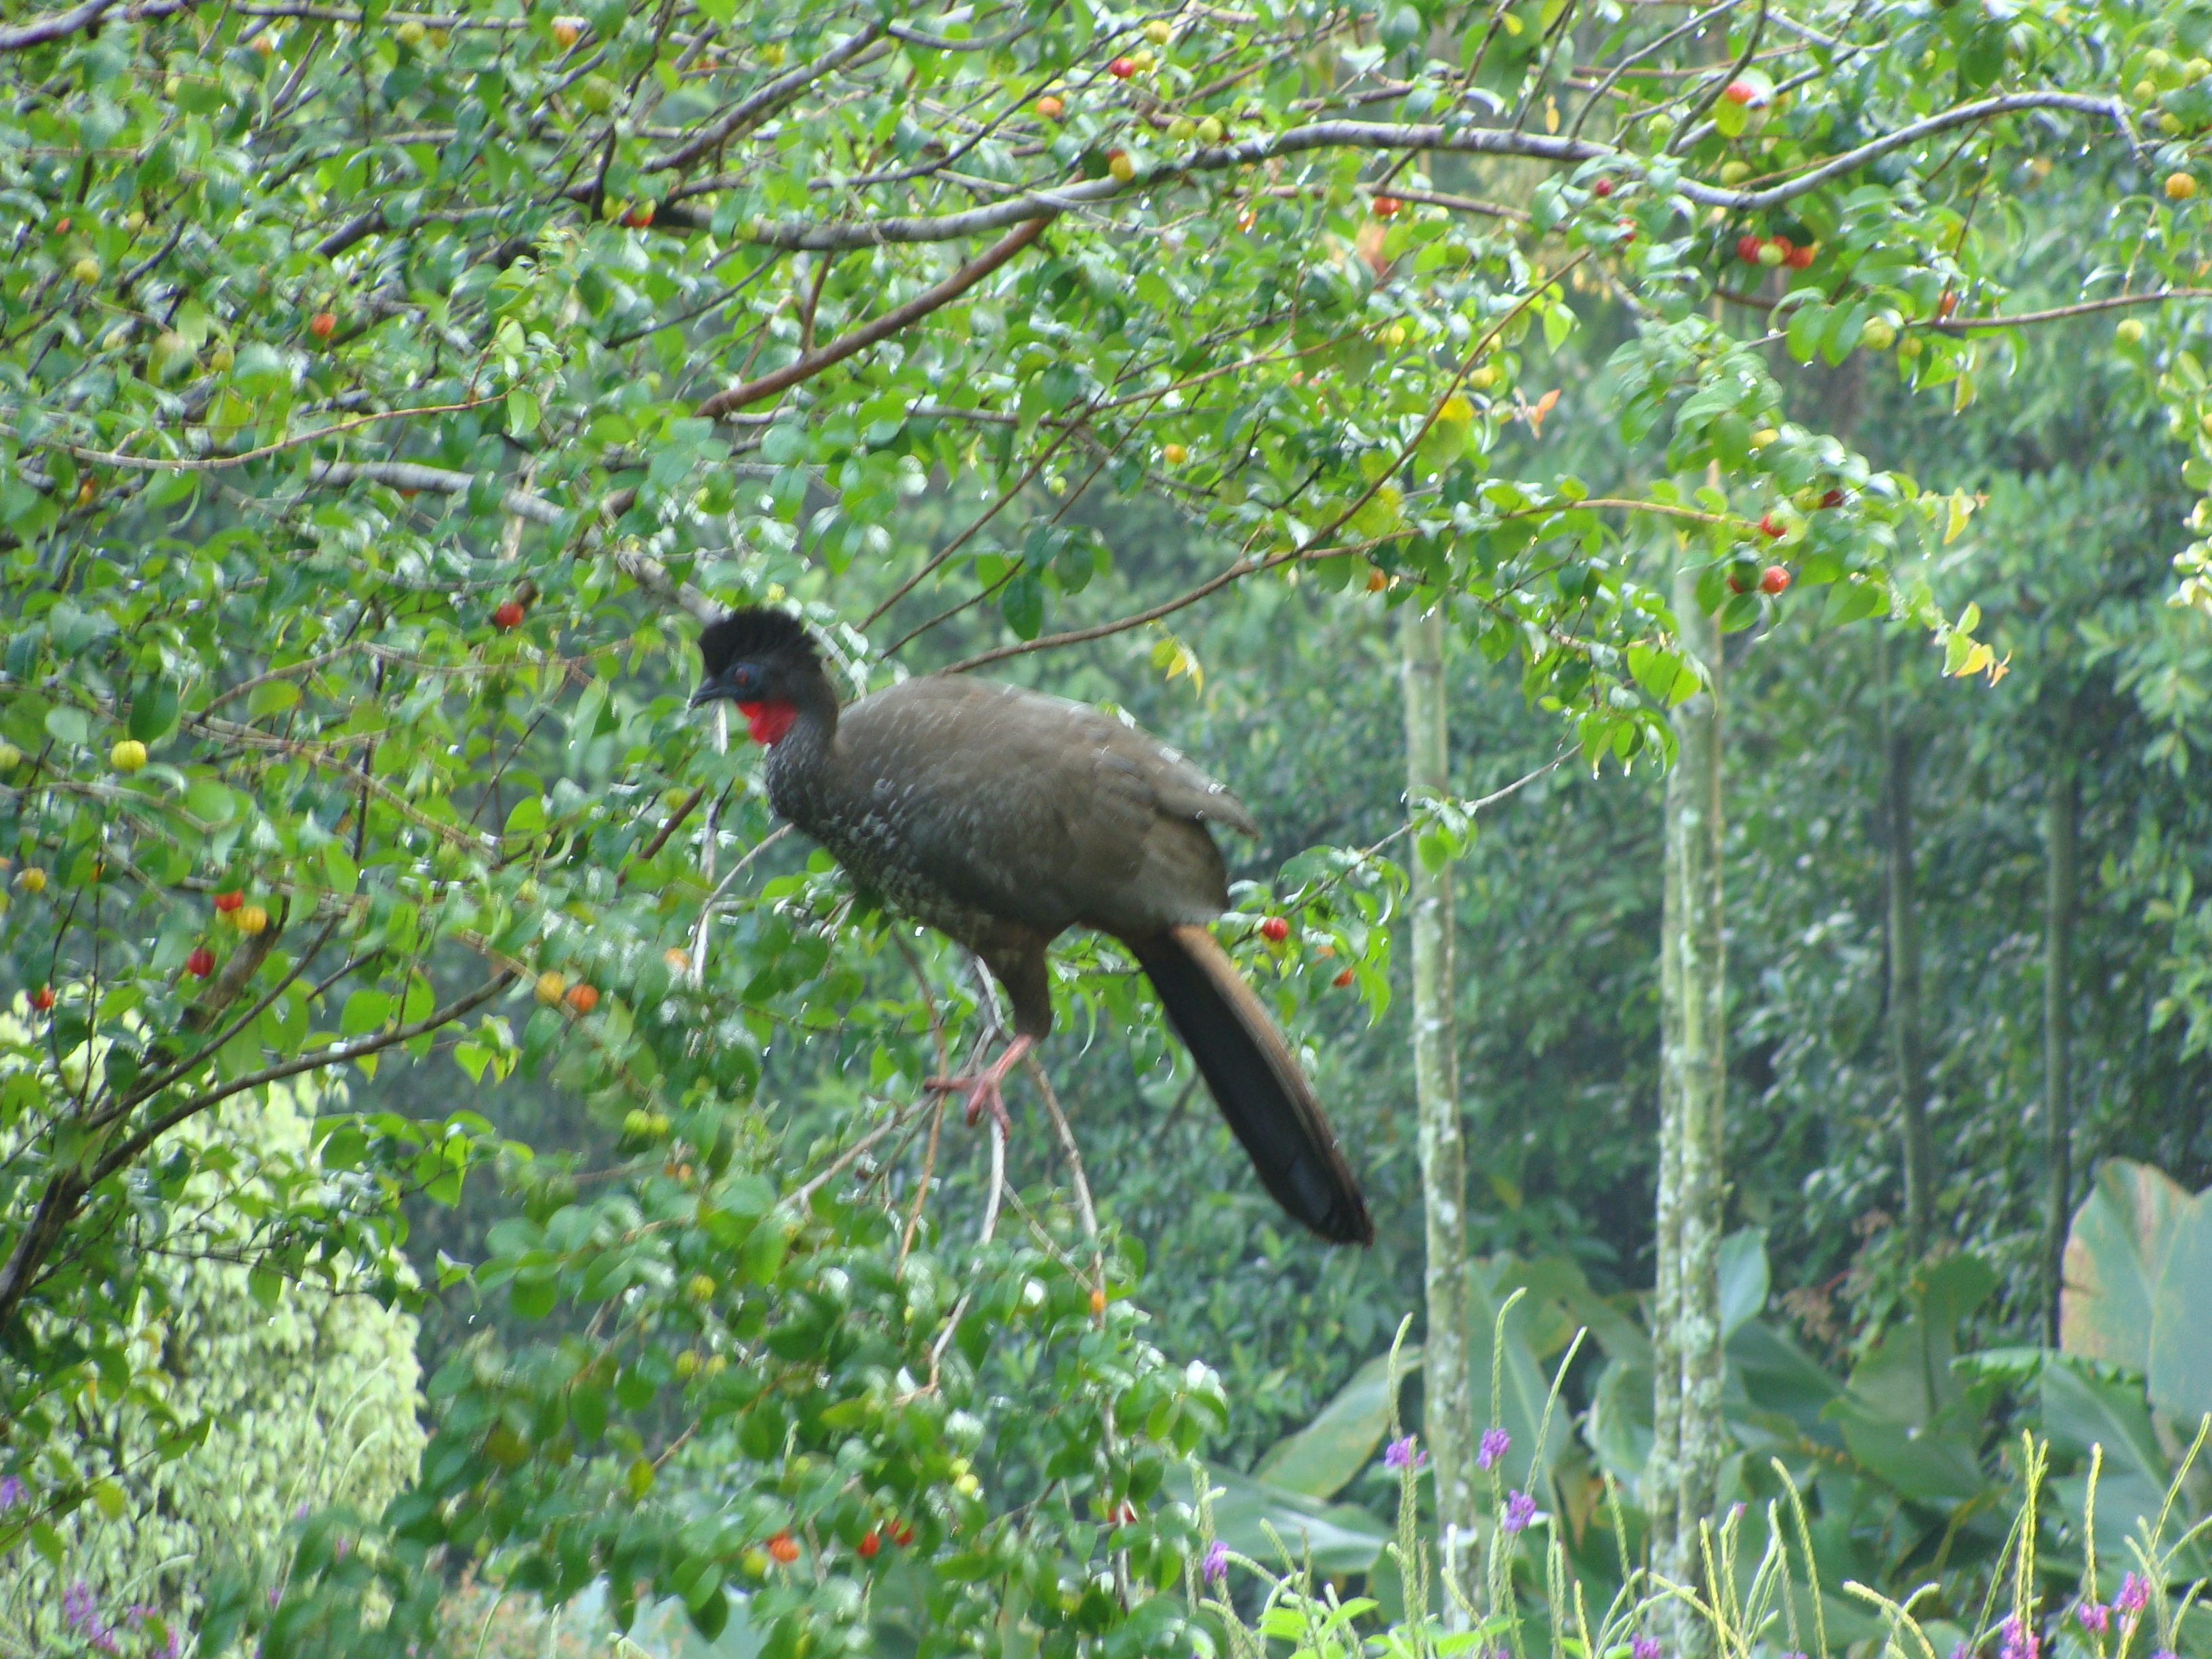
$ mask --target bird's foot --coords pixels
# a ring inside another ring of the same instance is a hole
[[[965,1121],[972,1128],[988,1109],[1004,1133],[1011,1139],[1012,1125],[1003,1101],[1002,1085],[1006,1074],[1035,1047],[1034,1038],[1024,1035],[1014,1039],[994,1064],[979,1072],[951,1078],[933,1077],[924,1080],[926,1091],[966,1095]]]

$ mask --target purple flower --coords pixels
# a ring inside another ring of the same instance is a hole
[[[1522,1531],[1534,1517],[1536,1508],[1535,1500],[1524,1492],[1516,1489],[1509,1493],[1502,1525],[1508,1533],[1517,1534]]]
[[[310,1515],[310,1507],[307,1503],[301,1502],[296,1506],[292,1517],[295,1522],[304,1522]]]
[[[157,1659],[180,1659],[181,1648],[179,1632],[173,1626],[168,1630],[165,1644],[159,1655]]]
[[[136,1631],[157,1610],[145,1604],[132,1604],[125,1610],[125,1620],[130,1628]]]
[[[2101,1635],[2110,1629],[2110,1612],[2106,1607],[2092,1601],[2085,1600],[2078,1603],[2075,1610],[2077,1620],[2085,1631]]]
[[[2147,1605],[2150,1589],[2148,1581],[2139,1575],[2131,1571],[2126,1573],[2112,1604],[2114,1609],[2130,1616],[2140,1613]]]
[[[1228,1551],[1224,1543],[1218,1540],[1209,1544],[1203,1559],[1203,1572],[1207,1580],[1217,1584],[1225,1582],[1228,1571]]]
[[[0,1513],[5,1513],[26,1501],[26,1486],[19,1477],[12,1474],[0,1479]]]
[[[1481,1437],[1476,1461],[1480,1468],[1487,1472],[1496,1467],[1510,1449],[1511,1439],[1510,1432],[1501,1427],[1492,1427],[1485,1431]],[[1646,1656],[1638,1655],[1635,1659],[1647,1659]]]
[[[2151,1659],[2178,1659],[2178,1656],[2172,1650],[2159,1650],[2151,1656]]]
[[[282,1586],[271,1585],[266,1592],[268,1603],[272,1609],[278,1606],[282,1598]]]
[[[2008,1618],[2001,1626],[2002,1640],[2000,1659],[2039,1659],[2039,1644],[2034,1629],[2024,1626],[2017,1616]]]
[[[1660,1659],[1661,1645],[1656,1638],[1646,1635],[1635,1637],[1631,1643],[1631,1659]]]
[[[1417,1450],[1414,1437],[1407,1436],[1391,1442],[1386,1449],[1383,1459],[1386,1467],[1393,1469],[1407,1470],[1418,1468],[1425,1460],[1425,1454]]]
[[[1973,1659],[1974,1650],[1971,1643],[1963,1640],[1954,1644],[1948,1659]]]
[[[65,1621],[72,1631],[86,1630],[97,1625],[96,1600],[85,1581],[79,1579],[72,1583],[64,1592],[63,1607]]]

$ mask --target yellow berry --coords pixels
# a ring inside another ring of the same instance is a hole
[[[702,1368],[702,1358],[696,1351],[687,1350],[677,1356],[675,1369],[678,1376],[682,1378],[688,1379],[696,1375]]]
[[[0,773],[9,772],[20,763],[22,758],[21,751],[12,744],[0,741]]]
[[[235,913],[234,925],[240,933],[249,936],[258,935],[267,928],[270,915],[264,907],[248,903]]]
[[[24,892],[35,896],[42,892],[47,884],[47,876],[40,867],[27,866],[17,876],[17,884]]]
[[[2132,346],[2141,343],[2145,334],[2145,326],[2140,319],[2130,318],[2123,320],[2116,328],[2116,337],[2121,343]]]
[[[1208,116],[1200,119],[1197,125],[1197,135],[1203,143],[1209,144],[1218,143],[1225,135],[1225,129],[1222,122],[1215,117]]]
[[[711,1276],[703,1273],[694,1275],[689,1282],[687,1291],[691,1299],[702,1302],[711,1299],[718,1287],[715,1279]]]
[[[72,268],[72,273],[78,282],[87,284],[96,283],[101,275],[101,268],[97,259],[87,255],[77,260]],[[2172,191],[2169,183],[2169,195]]]
[[[1777,429],[1771,428],[1764,428],[1755,430],[1751,435],[1750,442],[1753,448],[1761,448],[1777,441],[1780,434]]]
[[[143,742],[127,738],[114,743],[110,752],[111,766],[118,772],[131,773],[142,769],[148,763],[148,750]]]
[[[402,44],[411,48],[421,45],[427,34],[427,29],[420,21],[410,20],[399,25],[396,36]]]
[[[1181,466],[1187,459],[1188,453],[1185,447],[1178,443],[1170,443],[1164,446],[1162,451],[1163,459],[1170,466]]]
[[[1871,349],[1885,350],[1896,343],[1897,331],[1895,327],[1886,317],[1869,318],[1863,326],[1860,343]]]
[[[548,970],[538,975],[534,987],[534,994],[538,1001],[548,1006],[559,1004],[563,999],[567,989],[566,977],[557,971]]]
[[[1156,45],[1167,45],[1174,33],[1172,25],[1165,20],[1154,20],[1146,24],[1144,32],[1148,40]]]
[[[1109,172],[1114,178],[1121,182],[1127,182],[1133,179],[1136,170],[1134,163],[1126,150],[1117,149],[1109,153],[1108,160]]]
[[[1468,379],[1468,386],[1479,391],[1488,390],[1495,385],[1498,379],[1498,371],[1493,364],[1486,362],[1480,365],[1469,373]]]
[[[2198,186],[2192,174],[2183,171],[2178,171],[2168,175],[2164,183],[2164,192],[2170,200],[2181,201],[2191,199],[2197,194]]]

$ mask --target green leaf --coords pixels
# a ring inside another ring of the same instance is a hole
[[[2060,1346],[2065,1352],[2141,1372],[2147,1371],[2157,1291],[2175,1228],[2193,1203],[2188,1193],[2153,1166],[2113,1158],[2101,1164],[2089,1195],[2075,1212],[2064,1249],[2060,1308]]]
[[[1262,1455],[1252,1472],[1256,1480],[1282,1490],[1319,1500],[1332,1498],[1369,1465],[1389,1425],[1389,1355],[1384,1354],[1368,1360],[1308,1425],[1280,1441]],[[1410,1346],[1401,1352],[1401,1377],[1418,1370],[1422,1355],[1419,1346]]]
[[[276,679],[268,681],[258,686],[248,696],[246,708],[249,718],[255,719],[293,708],[301,702],[301,694],[299,686],[289,679]]]

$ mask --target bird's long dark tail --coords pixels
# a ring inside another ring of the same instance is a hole
[[[1172,1025],[1191,1052],[1224,1115],[1249,1157],[1264,1186],[1286,1212],[1324,1238],[1335,1243],[1371,1243],[1374,1228],[1357,1184],[1312,1091],[1257,997],[1205,927],[1186,924],[1128,943],[1152,981]]]

